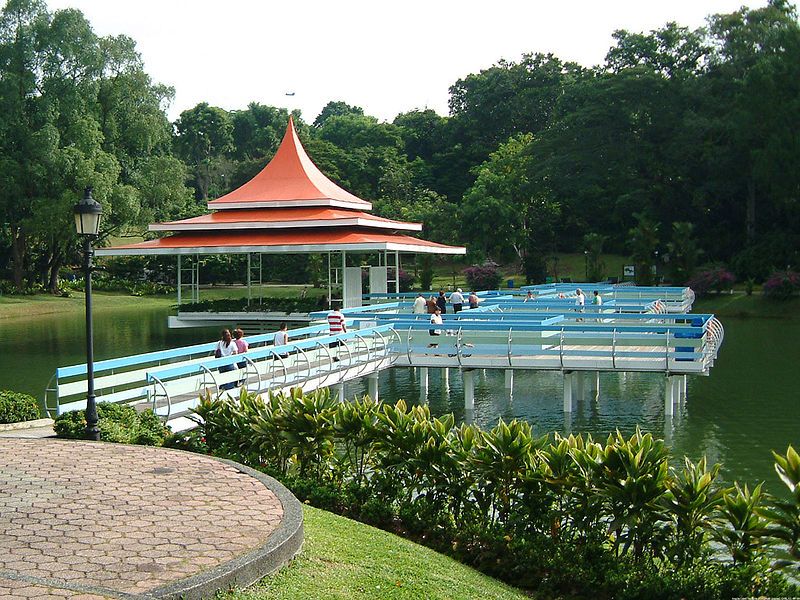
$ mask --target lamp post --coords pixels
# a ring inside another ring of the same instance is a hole
[[[589,281],[589,264],[588,266],[589,260],[589,251],[585,249],[584,253],[585,261],[585,277],[584,281],[587,282]]]
[[[99,441],[100,435],[94,389],[93,351],[92,302],[91,291],[91,279],[93,250],[91,243],[98,235],[102,208],[100,204],[92,198],[92,187],[86,187],[83,199],[75,205],[73,209],[77,233],[83,240],[84,259],[86,340],[87,374],[86,439]]]

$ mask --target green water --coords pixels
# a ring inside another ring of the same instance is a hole
[[[503,371],[478,371],[474,414],[466,414],[463,407],[463,390],[458,371],[450,368],[448,383],[440,370],[431,369],[427,399],[434,413],[454,412],[456,416],[489,427],[501,419],[521,418],[530,421],[536,431],[587,432],[604,437],[617,428],[628,434],[638,426],[668,440],[676,454],[698,458],[705,454],[711,462],[723,462],[725,479],[751,483],[766,480],[768,489],[780,493],[780,485],[774,473],[770,450],[784,451],[790,442],[800,449],[800,379],[799,358],[800,320],[723,318],[727,337],[710,377],[693,377],[689,379],[688,400],[672,419],[665,420],[663,409],[663,376],[644,374],[602,374],[600,402],[582,401],[567,420],[562,411],[562,382],[558,373],[538,372],[516,373],[512,395],[505,388]],[[40,398],[56,367],[84,362],[84,325],[82,316],[53,315],[13,322],[0,321],[0,389],[8,388],[28,392]],[[165,309],[99,311],[95,317],[95,352],[97,360],[214,340],[217,329],[167,330]],[[393,369],[381,374],[381,400],[390,401],[401,398],[416,402],[420,401],[419,383],[412,369]],[[364,384],[357,382],[347,385],[348,396],[365,392]]]

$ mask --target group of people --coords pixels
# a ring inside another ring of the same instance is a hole
[[[220,339],[217,343],[214,354],[215,358],[220,358],[244,354],[249,350],[249,344],[245,337],[242,328],[236,328],[232,331],[226,328],[222,330]],[[286,323],[281,323],[279,329],[274,335],[273,342],[274,346],[283,346],[288,344],[288,327]],[[242,361],[235,364],[230,364],[222,365],[217,369],[221,373],[230,372],[236,368],[243,369],[246,367],[246,361]],[[247,382],[243,379],[237,382],[231,382],[221,385],[219,389],[226,390],[232,389],[237,385],[243,385]]]
[[[447,305],[451,304],[453,313],[461,312],[466,304],[470,310],[478,307],[481,301],[475,291],[471,291],[465,300],[462,289],[460,287],[448,297],[443,290],[439,290],[438,296],[431,296],[426,300],[422,292],[420,292],[414,302],[413,309],[413,314],[429,314],[433,315],[438,313],[439,315],[447,313]]]

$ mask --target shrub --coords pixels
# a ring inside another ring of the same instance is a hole
[[[98,425],[101,441],[144,445],[159,446],[163,444],[169,432],[158,417],[149,410],[140,413],[130,406],[102,402],[97,405],[98,419]],[[58,437],[72,439],[84,439],[86,426],[85,411],[72,411],[58,416],[55,420],[54,429]]]
[[[400,268],[399,275],[400,292],[406,292],[411,291],[414,283],[415,279],[414,275]]]
[[[782,575],[771,571],[764,552],[771,543],[787,551],[786,565],[799,561],[800,459],[791,446],[785,455],[775,455],[776,470],[793,495],[792,500],[775,500],[747,487],[722,488],[716,480],[720,466],[686,460],[683,470],[669,469],[669,453],[663,442],[638,431],[627,439],[618,433],[601,443],[588,436],[533,437],[529,424],[511,420],[484,431],[475,425],[455,425],[453,415],[432,418],[428,406],[384,405],[368,400],[338,403],[325,390],[307,394],[296,390],[263,398],[243,392],[238,401],[203,398],[196,412],[201,419],[196,433],[179,436],[183,447],[196,446],[267,471],[282,480],[301,500],[406,535],[495,577],[547,597],[655,599],[690,598],[720,599],[735,596],[790,596],[798,594]],[[712,556],[709,539],[718,541],[734,562]]]
[[[763,288],[765,296],[775,299],[782,300],[789,299],[796,291],[800,290],[800,274],[793,271],[787,270],[774,272],[764,284]]]
[[[465,276],[469,287],[474,290],[493,290],[498,288],[502,279],[502,275],[496,267],[491,265],[485,265],[483,266],[474,266],[464,269],[463,273]]]
[[[689,280],[688,285],[693,290],[699,295],[703,295],[712,292],[718,293],[731,290],[736,280],[734,275],[723,267],[718,266],[704,269],[699,271]]]
[[[20,422],[38,419],[41,415],[38,402],[35,398],[27,394],[15,392],[8,390],[2,390],[0,393],[0,423],[4,424]]]
[[[181,304],[179,308],[181,312],[284,312],[288,314],[296,312],[304,313],[324,309],[326,300],[324,297],[312,298],[293,298],[263,297],[259,301],[253,300],[249,302],[247,298],[210,300],[204,300],[199,302]]]

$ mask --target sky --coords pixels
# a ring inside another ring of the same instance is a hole
[[[362,107],[366,113],[387,121],[408,110],[430,108],[442,115],[448,114],[448,89],[456,80],[494,65],[499,59],[518,60],[524,52],[546,52],[590,67],[603,61],[615,30],[650,31],[672,21],[693,28],[703,25],[708,14],[731,12],[742,6],[742,0],[489,0],[394,0],[298,0],[278,2],[261,0],[48,0],[50,11],[68,7],[81,9],[99,35],[126,34],[134,39],[153,81],[173,86],[177,93],[168,115],[174,120],[182,111],[204,101],[229,110],[245,108],[250,101],[301,111],[305,121],[312,121],[329,100],[339,100]],[[766,4],[765,0],[749,2],[751,9]]]

